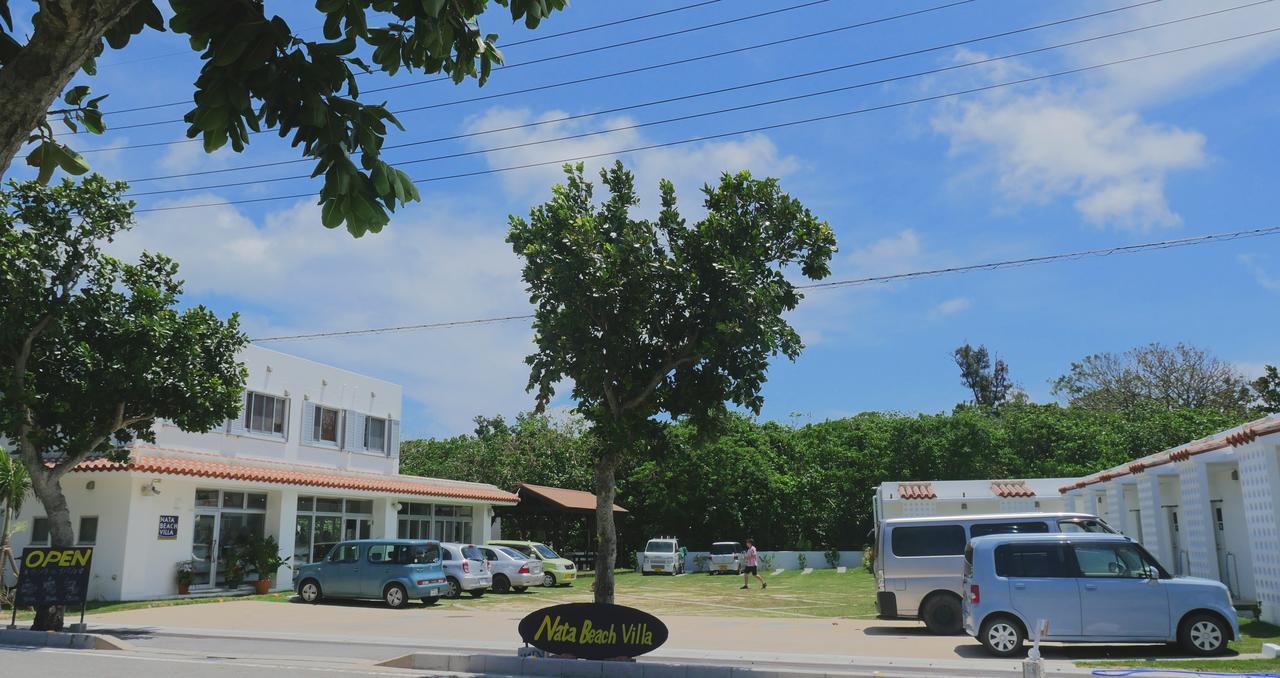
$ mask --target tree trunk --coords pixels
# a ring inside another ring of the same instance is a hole
[[[62,490],[59,478],[43,469],[30,473],[32,488],[44,506],[48,521],[50,536],[50,545],[55,548],[66,548],[74,545],[74,533],[69,508]],[[62,631],[64,624],[64,606],[51,606],[37,609],[31,630],[52,631]]]
[[[615,581],[614,572],[616,557],[617,538],[613,507],[616,496],[615,474],[620,461],[620,456],[618,452],[610,450],[602,453],[595,465],[596,513],[596,543],[594,602],[612,604],[614,600]]]
[[[54,101],[85,62],[95,51],[107,29],[141,0],[44,0],[32,20],[34,29],[30,39],[10,61],[0,69],[0,123],[0,177],[6,175],[13,159],[42,120]]]

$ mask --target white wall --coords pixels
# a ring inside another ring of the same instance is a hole
[[[1025,498],[1018,501],[1004,500],[997,497],[985,497],[966,499],[953,499],[913,500],[892,499],[882,500],[883,519],[907,517],[997,514],[1031,512],[1065,512],[1065,501],[1061,495],[1051,496]],[[1035,502],[1039,502],[1039,508],[1035,507]]]
[[[288,436],[287,440],[251,434],[234,435],[224,428],[203,434],[185,432],[173,425],[157,424],[157,446],[206,451],[239,457],[294,461],[305,464],[387,474],[397,473],[399,449],[392,449],[390,456],[381,453],[340,450],[330,446],[316,446],[302,443],[303,404],[308,402],[400,421],[402,417],[401,400],[403,391],[399,385],[286,354],[251,345],[237,356],[248,368],[247,390],[289,398],[289,411],[286,423]]]
[[[805,567],[816,569],[830,569],[830,565],[826,562],[825,551],[758,551],[761,560],[760,574],[766,573],[765,556],[773,556],[772,569],[796,570],[800,568],[799,557],[802,552],[806,559]],[[852,569],[861,567],[863,555],[862,551],[840,551],[837,566],[844,566]],[[709,557],[709,552],[697,551],[689,551],[686,558],[685,567],[686,572],[695,572],[695,558],[700,555]],[[634,554],[638,563],[643,557],[642,551]],[[629,567],[631,563],[619,563],[620,567]]]

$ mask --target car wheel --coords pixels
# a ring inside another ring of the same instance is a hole
[[[499,574],[493,577],[492,586],[493,590],[498,593],[508,593],[512,587],[509,580],[505,575]]]
[[[529,587],[525,586],[515,586],[514,585],[513,590],[518,593],[523,593],[527,591]]]
[[[439,602],[440,598],[439,596],[430,596],[424,597],[421,600],[424,606],[434,606]]]
[[[482,597],[485,593],[485,589],[482,588],[478,589],[474,589],[467,592],[473,599],[477,599]]]
[[[401,585],[397,583],[393,583],[388,585],[384,591],[383,599],[387,606],[393,609],[399,609],[404,607],[408,601],[408,597],[406,589]]]
[[[980,630],[979,639],[990,653],[999,657],[1011,657],[1020,651],[1025,640],[1025,634],[1020,623],[1011,617],[1005,616],[996,616],[986,621]]]
[[[449,577],[447,581],[448,585],[448,589],[445,595],[446,598],[453,599],[459,598],[461,594],[461,587],[459,582],[455,578]]]
[[[1192,654],[1203,656],[1215,655],[1224,652],[1227,648],[1229,631],[1222,621],[1213,615],[1200,613],[1193,615],[1186,619],[1180,627],[1179,640],[1183,649]]]
[[[317,581],[313,579],[308,579],[303,581],[299,587],[299,596],[303,602],[312,603],[318,603],[322,597],[321,587]]]
[[[543,582],[543,587],[555,587],[557,583],[555,575],[551,573],[544,573]]]
[[[921,615],[931,634],[948,635],[959,633],[962,625],[962,614],[961,601],[953,595],[945,594],[937,594],[928,599],[922,609]]]

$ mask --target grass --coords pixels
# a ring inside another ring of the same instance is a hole
[[[789,570],[777,575],[764,574],[769,586],[763,591],[753,578],[750,591],[739,590],[743,578],[735,576],[710,576],[705,573],[692,573],[681,576],[645,576],[629,571],[619,571],[616,575],[616,602],[660,615],[739,616],[782,618],[833,618],[869,619],[875,616],[875,588],[873,576],[862,569],[852,569],[841,575],[832,570],[816,570],[808,576]],[[584,573],[571,585],[551,589],[536,587],[522,593],[495,594],[491,592],[478,599],[465,595],[457,600],[441,600],[437,607],[444,609],[497,611],[523,615],[545,606],[570,602],[589,602],[592,598],[593,573]],[[288,602],[296,598],[290,591],[259,596],[254,595],[119,602],[90,602],[87,607],[87,615],[160,607],[216,603],[231,600],[250,600]],[[19,610],[18,619],[30,620],[33,612]],[[67,619],[71,621],[78,611],[68,610]]]
[[[1132,668],[1219,672],[1257,672],[1280,673],[1280,660],[1274,659],[1242,658],[1225,658],[1187,659],[1137,659],[1110,661],[1077,662],[1078,666],[1093,668]],[[1280,643],[1280,627],[1266,622],[1241,618],[1240,622],[1241,638],[1231,643],[1230,648],[1240,654],[1259,653],[1264,643]]]

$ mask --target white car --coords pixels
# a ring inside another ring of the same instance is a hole
[[[740,542],[717,542],[712,544],[709,559],[709,574],[730,574],[734,575],[741,574],[745,559],[745,550]]]
[[[643,575],[657,574],[680,574],[684,572],[684,565],[678,540],[672,537],[650,539],[646,546],[641,558],[641,571]]]

